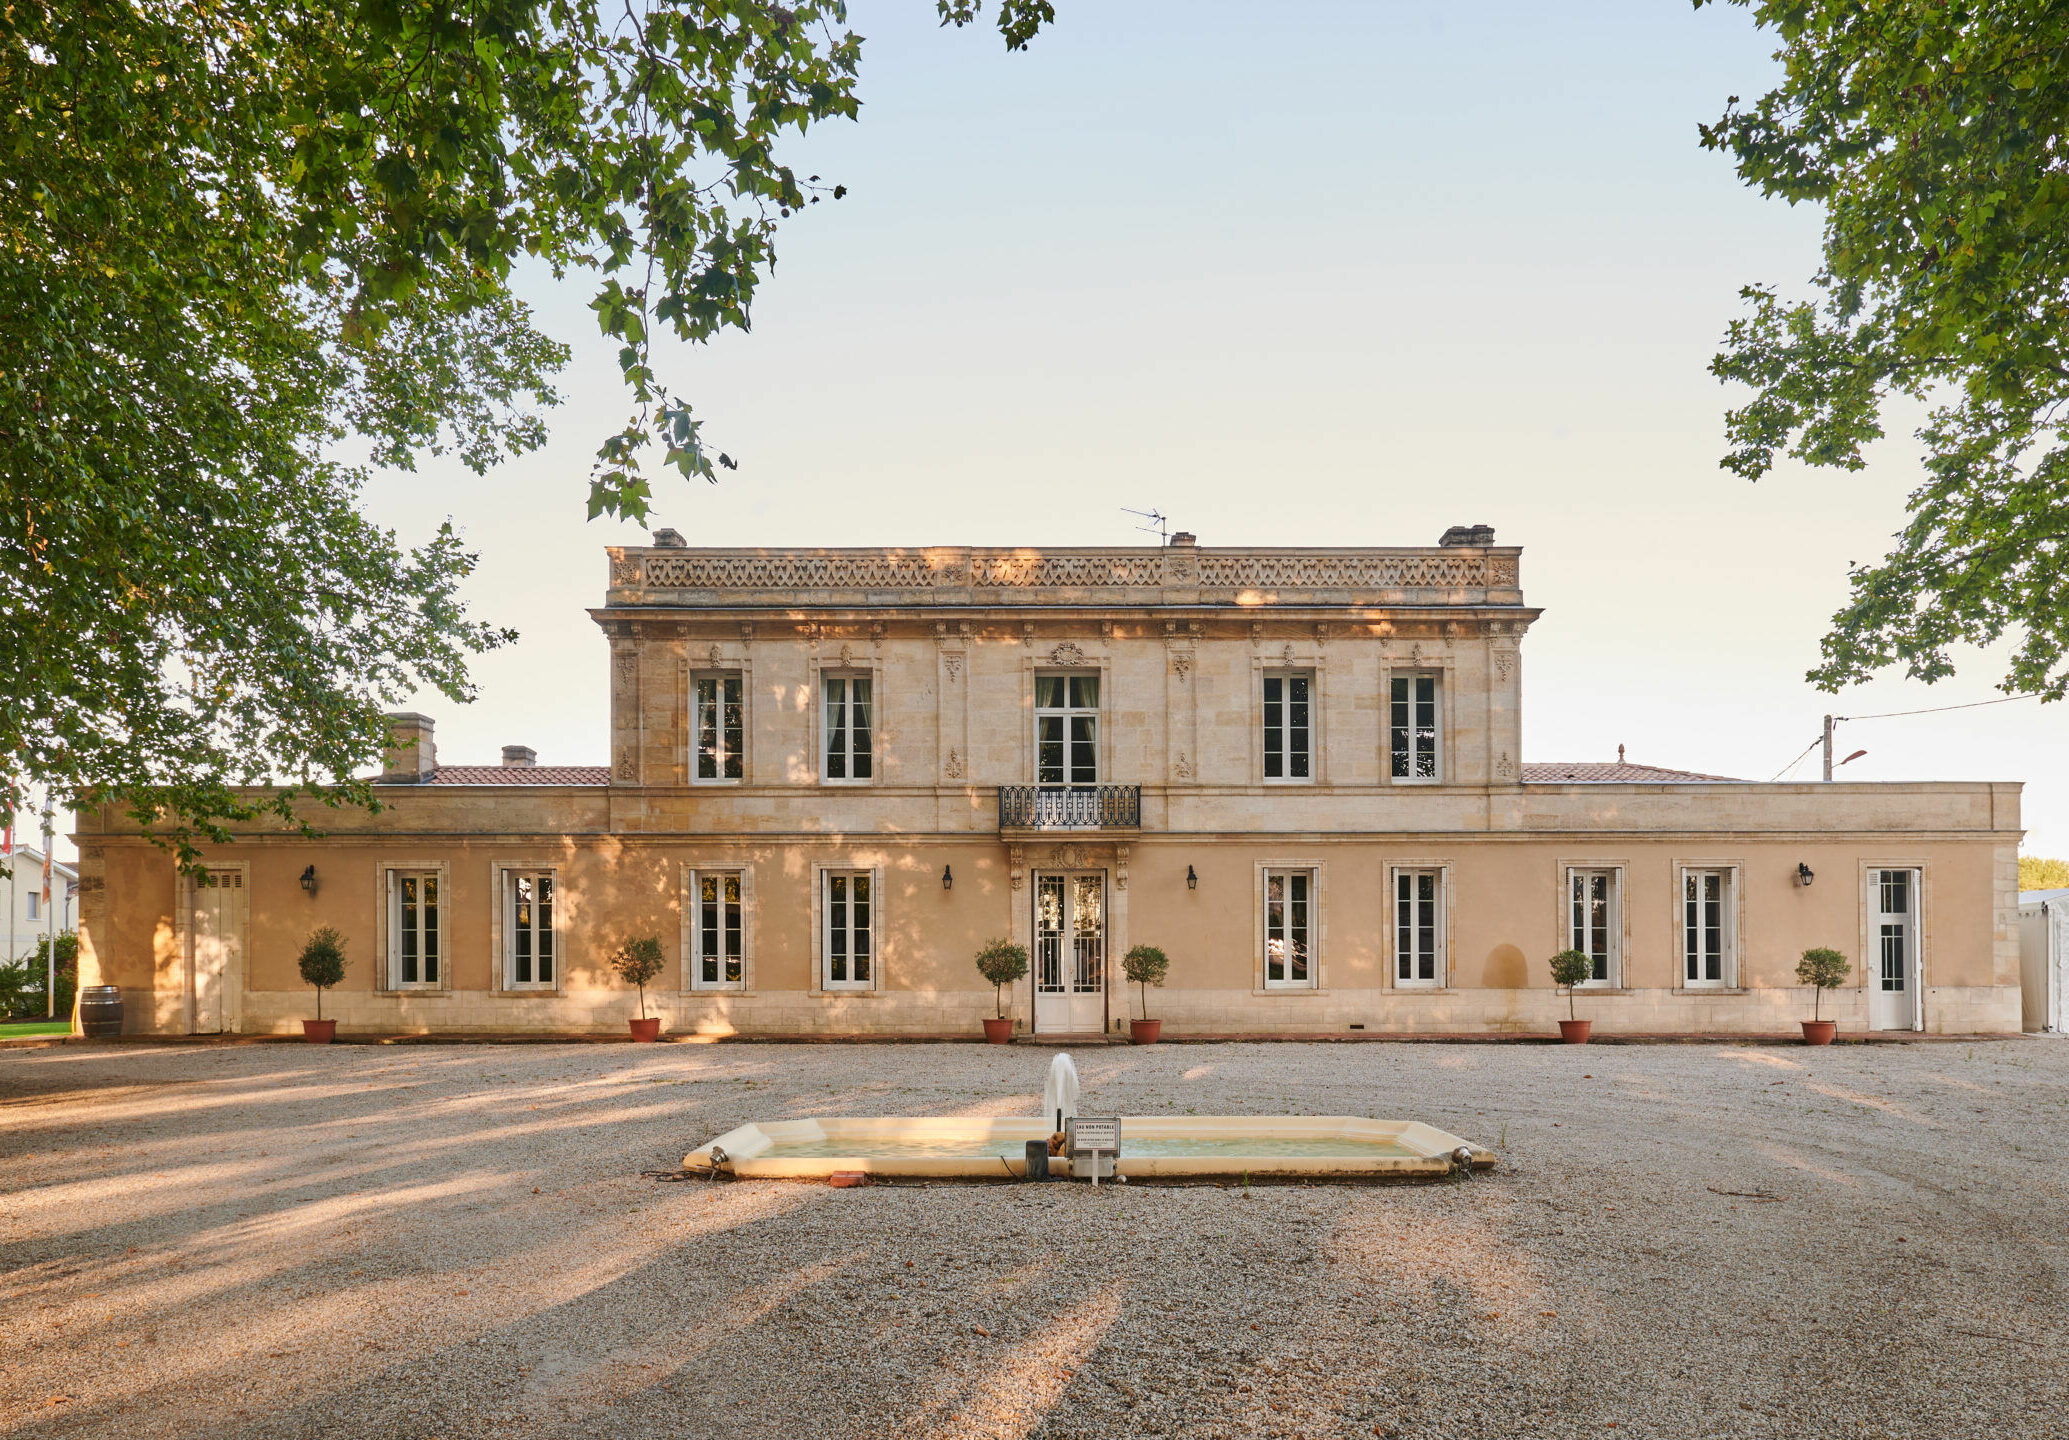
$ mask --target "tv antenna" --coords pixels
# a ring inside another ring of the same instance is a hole
[[[1145,510],[1137,510],[1126,507],[1121,507],[1125,513],[1144,518],[1148,523],[1135,527],[1139,530],[1158,534],[1162,543],[1168,544],[1168,532],[1169,518],[1155,509]]]

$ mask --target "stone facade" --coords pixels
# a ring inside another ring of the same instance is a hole
[[[293,957],[313,926],[346,933],[352,971],[324,1007],[348,1032],[618,1029],[634,1003],[602,963],[623,938],[658,934],[671,960],[656,1006],[674,1033],[972,1033],[994,1000],[968,958],[990,936],[1029,944],[1048,989],[1024,979],[1006,1002],[1023,1030],[1114,1031],[1141,1003],[1117,966],[1129,945],[1154,942],[1172,956],[1170,980],[1149,1002],[1171,1033],[1544,1031],[1566,1009],[1544,962],[1578,937],[1601,951],[1603,975],[1577,1002],[1602,1032],[1784,1031],[1809,1012],[1792,967],[1806,945],[1833,945],[1854,958],[1856,983],[1826,1001],[1843,1026],[1988,1033],[2019,1028],[2016,868],[2017,784],[1752,784],[1635,766],[1525,766],[1521,746],[1522,641],[1539,613],[1522,602],[1519,552],[1459,526],[1437,547],[1375,550],[1154,548],[745,551],[656,546],[610,550],[606,602],[591,613],[607,639],[612,722],[606,766],[543,767],[514,745],[500,767],[439,765],[429,717],[399,716],[379,815],[325,814],[322,840],[257,831],[207,856],[241,904],[204,892],[111,814],[82,814],[83,966],[124,989],[132,1029],[281,1031],[312,1012]],[[1884,993],[1873,963],[1890,954],[1893,894],[1904,1004]],[[437,954],[437,977],[402,981],[404,935]],[[435,924],[399,899],[404,879],[438,900]],[[550,881],[551,920],[512,905]],[[551,980],[536,974],[528,946],[551,950]]]

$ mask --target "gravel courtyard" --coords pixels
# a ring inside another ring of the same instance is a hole
[[[1467,1182],[1415,1187],[829,1187],[780,1182],[661,1183],[691,1145],[748,1119],[832,1114],[1033,1113],[1049,1051],[978,1046],[72,1046],[0,1052],[0,1432],[40,1436],[379,1437],[1862,1436],[2069,1435],[2069,1042],[1832,1048],[1704,1046],[1186,1045],[1080,1051],[1087,1111],[1353,1114],[1421,1118],[1499,1150],[1500,1169]]]

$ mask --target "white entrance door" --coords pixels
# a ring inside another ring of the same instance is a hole
[[[189,968],[191,1034],[221,1033],[225,1028],[225,979],[242,947],[241,906],[244,874],[233,870],[210,870],[190,881],[191,904],[189,914],[190,955]]]
[[[1038,1034],[1094,1034],[1106,1028],[1105,971],[1106,919],[1105,872],[1038,873],[1035,878],[1034,1030]]]
[[[1919,1024],[1918,914],[1918,871],[1906,869],[1870,870],[1868,878],[1871,912],[1869,969],[1870,1027],[1879,1030],[1912,1030]]]

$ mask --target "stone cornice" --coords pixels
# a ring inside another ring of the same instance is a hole
[[[606,607],[983,607],[1138,605],[1264,607],[1521,606],[1518,547],[1304,548],[1204,548],[1175,544],[1162,547],[1041,549],[956,547],[780,550],[610,546]]]

